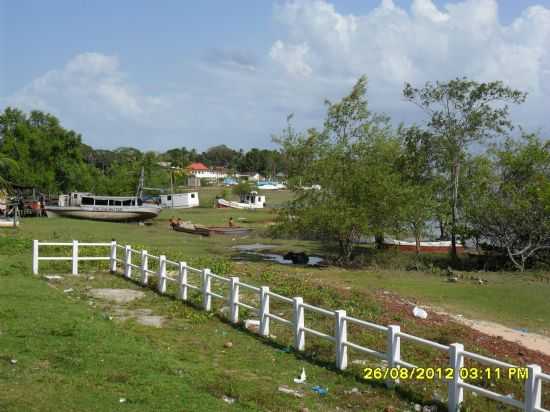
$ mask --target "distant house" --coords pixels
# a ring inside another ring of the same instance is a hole
[[[213,180],[222,179],[227,177],[227,172],[224,168],[216,167],[210,168],[200,162],[195,162],[186,167],[189,174],[194,176],[200,179],[204,178]]]
[[[160,161],[162,162],[157,162],[158,165],[162,167],[167,168],[171,167],[171,162],[170,162]]]
[[[245,173],[237,173],[236,172],[235,177],[241,180],[256,182],[260,181],[263,177],[258,173],[252,172],[247,172]]]

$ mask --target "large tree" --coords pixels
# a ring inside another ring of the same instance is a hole
[[[289,170],[293,170],[293,176],[289,183],[296,196],[280,213],[281,221],[290,230],[303,236],[311,237],[337,245],[341,263],[350,263],[354,245],[363,235],[383,233],[385,229],[395,226],[398,215],[400,176],[397,170],[397,161],[400,148],[399,139],[393,136],[387,118],[369,112],[366,94],[366,78],[360,78],[348,95],[338,102],[327,102],[327,116],[322,130],[311,129],[304,133],[297,133],[289,126],[277,140],[281,145],[284,158],[289,162]],[[317,189],[308,188],[317,184]]]
[[[401,186],[400,221],[405,230],[412,233],[415,239],[417,256],[419,254],[421,238],[426,235],[429,222],[437,215],[437,200],[438,178],[434,171],[433,135],[415,126],[407,128],[399,128],[399,134],[402,140],[402,148],[398,164],[401,177]]]
[[[481,83],[463,78],[459,78],[446,82],[427,83],[421,88],[416,88],[407,83],[403,91],[403,97],[419,106],[428,116],[428,127],[430,132],[437,137],[437,145],[433,147],[439,155],[440,164],[446,175],[450,192],[449,205],[451,218],[450,227],[452,246],[452,255],[456,258],[456,245],[459,214],[461,168],[469,148],[474,143],[483,143],[487,140],[511,130],[512,126],[509,116],[508,103],[520,104],[526,99],[526,94],[506,86],[500,81]]]

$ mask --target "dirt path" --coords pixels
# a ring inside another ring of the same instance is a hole
[[[516,343],[524,347],[533,350],[538,351],[550,357],[550,337],[534,333],[525,332],[513,329],[497,323],[488,321],[475,320],[467,319],[462,316],[449,314],[442,312],[438,312],[438,313],[449,316],[458,323],[465,325],[484,334],[496,337],[500,337],[505,340]]]

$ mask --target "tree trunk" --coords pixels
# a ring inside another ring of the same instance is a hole
[[[456,225],[458,216],[458,192],[460,169],[460,159],[455,159],[453,163],[452,172],[452,193],[451,200],[452,204],[451,223],[451,256],[453,260],[457,260],[456,235]]]
[[[375,244],[377,249],[383,249],[384,235],[379,233],[374,236],[375,238]]]
[[[445,223],[444,225],[443,218],[439,217],[438,218],[439,227],[440,233],[440,239],[442,240],[446,238]]]
[[[415,232],[415,239],[416,253],[416,257],[418,258],[420,254],[420,234],[417,232]]]

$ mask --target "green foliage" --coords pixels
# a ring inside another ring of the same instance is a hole
[[[505,251],[511,261],[519,270],[523,271],[527,263],[541,257],[550,247],[550,144],[533,135],[525,135],[520,143],[510,139],[493,151],[494,167],[485,169],[484,178],[478,187],[482,188],[471,202],[470,213],[470,220],[474,229],[482,237],[488,240],[495,246]]]
[[[82,137],[74,131],[63,128],[56,117],[39,111],[34,111],[27,115],[20,110],[7,107],[0,115],[0,188],[9,186],[9,182],[17,186],[33,187],[43,192],[54,194],[59,192],[80,191],[90,191],[103,194],[118,195],[126,195],[135,193],[140,171],[144,168],[146,186],[156,188],[170,188],[170,171],[161,166],[161,162],[168,162],[174,167],[179,168],[173,174],[174,186],[186,184],[185,168],[192,162],[201,161],[210,166],[220,166],[243,171],[256,171],[268,176],[283,170],[284,165],[278,152],[271,150],[252,149],[248,152],[236,151],[224,145],[213,147],[200,154],[194,149],[189,150],[185,148],[171,149],[164,153],[144,152],[132,147],[123,147],[113,150],[94,149],[82,143]]]
[[[361,78],[353,88],[350,94],[337,103],[327,102],[327,117],[322,131],[311,129],[305,134],[296,134],[290,125],[277,140],[281,145],[290,170],[294,172],[291,183],[297,197],[280,212],[280,221],[291,231],[332,243],[338,243],[340,259],[346,264],[351,260],[354,243],[364,234],[378,234],[390,227],[395,227],[398,211],[400,179],[396,162],[400,148],[399,140],[392,136],[387,118],[370,113],[366,97],[366,78]],[[320,190],[303,188],[297,182],[307,185],[320,185]]]
[[[421,108],[428,116],[428,129],[435,138],[433,147],[440,170],[447,181],[447,186],[450,190],[446,197],[449,201],[448,207],[451,218],[450,229],[453,246],[453,255],[456,256],[456,237],[459,227],[461,186],[460,184],[461,168],[465,160],[469,146],[474,143],[482,143],[491,138],[505,134],[512,126],[509,116],[508,103],[520,104],[525,101],[526,94],[508,87],[499,81],[487,83],[480,83],[463,78],[459,78],[446,82],[426,83],[423,88],[415,88],[406,82],[403,92],[404,97]]]
[[[232,193],[238,196],[244,195],[251,192],[253,189],[254,191],[254,186],[251,182],[247,181],[242,181],[232,187]]]

